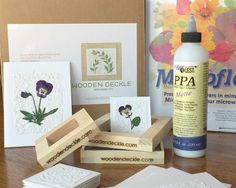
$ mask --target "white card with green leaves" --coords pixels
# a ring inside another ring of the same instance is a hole
[[[111,97],[110,100],[110,111],[111,127],[111,131],[114,132],[122,132],[137,133],[141,134],[145,132],[147,129],[151,127],[151,118],[150,101],[150,97]]]

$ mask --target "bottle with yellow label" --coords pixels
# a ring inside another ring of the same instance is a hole
[[[174,56],[174,61],[173,65],[174,73],[174,82],[173,84],[174,88],[173,92],[174,96],[173,101],[173,141],[174,153],[179,156],[191,158],[200,157],[205,155],[206,145],[207,108],[208,70],[208,59],[209,59],[207,51],[201,46],[201,33],[197,31],[194,17],[191,13],[189,20],[187,31],[182,34],[181,38],[182,44],[177,50]]]

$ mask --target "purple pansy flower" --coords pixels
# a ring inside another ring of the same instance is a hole
[[[37,96],[39,97],[38,104],[38,105],[36,104],[37,100],[36,101],[34,97],[30,92],[22,91],[21,94],[20,94],[22,98],[26,98],[31,97],[33,102],[34,108],[35,109],[31,112],[23,110],[20,110],[23,116],[23,120],[25,120],[29,122],[30,123],[34,123],[38,125],[42,125],[45,118],[57,112],[59,108],[55,108],[49,111],[47,111],[47,106],[43,108],[41,108],[42,99],[44,98],[52,92],[53,86],[52,84],[47,82],[44,80],[39,80],[38,82],[37,80],[36,86]]]
[[[32,95],[31,93],[27,92],[21,92],[21,97],[23,98],[27,98]]]
[[[48,83],[44,80],[39,80],[36,84],[37,96],[39,96],[41,98],[46,98],[46,96],[50,94],[53,88],[53,85],[50,83]]]
[[[131,116],[132,116],[132,110],[131,112],[132,108],[130,104],[129,106],[128,104],[124,107],[125,106],[120,106],[119,109],[120,114],[125,117],[128,118]]]
[[[129,119],[130,120],[131,130],[135,127],[137,127],[140,123],[141,122],[141,118],[138,116],[132,119],[131,117],[133,114],[131,110],[132,110],[132,109],[131,105],[127,104],[126,106],[121,106],[119,107],[119,111],[120,115],[122,115],[124,117]]]

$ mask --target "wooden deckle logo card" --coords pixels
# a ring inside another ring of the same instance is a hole
[[[122,80],[122,64],[121,43],[83,43],[82,46],[82,79],[83,81],[92,80],[96,81],[101,80]]]

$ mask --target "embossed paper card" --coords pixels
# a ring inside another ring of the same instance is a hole
[[[73,105],[109,104],[109,98],[117,96],[137,96],[137,23],[107,23],[105,24],[8,24],[9,56],[10,61],[63,61],[69,58],[71,62],[72,101]]]
[[[150,98],[148,97],[111,97],[110,100],[110,111],[111,127],[111,131],[114,132],[125,132],[140,133],[144,133],[147,129],[151,127],[151,121],[150,102]]]
[[[131,177],[126,180],[115,186],[117,188],[127,188],[131,187],[140,188],[146,187],[151,188],[226,188],[227,186],[222,183],[208,173],[190,174],[187,173],[183,171],[173,168],[171,168],[167,169],[150,165]]]
[[[70,70],[70,62],[10,62],[8,63],[4,63],[4,134],[4,147],[33,146],[36,139],[37,139],[66,119],[72,114],[71,107],[71,93]]]
[[[24,187],[27,188],[79,188],[81,187],[86,188],[97,187],[100,183],[100,173],[88,170],[70,166],[62,164],[58,164],[54,166],[39,173],[24,180],[23,181]]]

